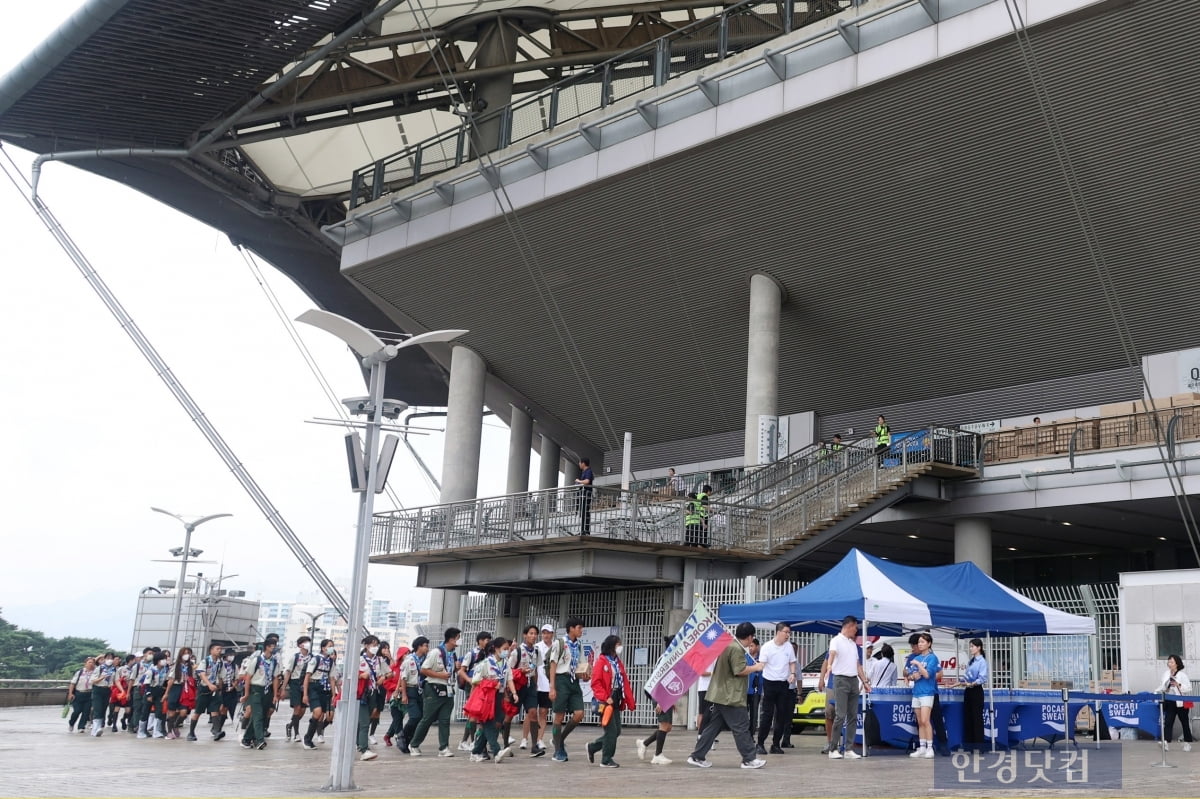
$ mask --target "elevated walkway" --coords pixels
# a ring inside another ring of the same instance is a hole
[[[682,580],[681,564],[687,559],[719,559],[727,563],[765,562],[753,572],[768,575],[792,563],[797,545],[809,548],[830,540],[871,513],[901,501],[923,485],[923,497],[938,496],[940,479],[977,476],[978,435],[942,425],[901,436],[883,453],[859,450],[839,469],[826,459],[795,467],[775,466],[780,475],[754,490],[709,502],[704,529],[687,526],[688,499],[598,487],[587,493],[581,488],[553,489],[377,514],[373,528],[372,561],[422,567],[422,584],[450,587],[538,583],[537,570],[559,556],[558,566],[540,577],[553,581],[595,576],[599,566],[611,569],[615,579],[640,583]],[[489,561],[472,576],[470,562]],[[570,553],[589,552],[586,565]]]

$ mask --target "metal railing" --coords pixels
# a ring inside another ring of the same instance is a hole
[[[709,500],[703,524],[688,524],[689,499],[598,487],[588,492],[578,487],[558,488],[381,513],[374,518],[371,552],[373,556],[465,549],[583,537],[657,545],[689,545],[766,554],[793,538],[870,501],[871,496],[891,491],[933,462],[970,469],[978,467],[979,435],[953,427],[935,426],[899,436],[887,450],[856,459],[840,470],[817,476],[817,483],[785,494],[773,489],[773,506],[734,497]]]
[[[1158,410],[1088,419],[1074,419],[984,434],[982,463],[998,463],[1066,455],[1073,461],[1080,453],[1164,444],[1173,458],[1177,441],[1200,439],[1200,406],[1163,407]]]
[[[739,541],[740,548],[768,553],[842,519],[913,479],[937,463],[964,469],[977,469],[979,465],[980,434],[949,426],[935,425],[918,431],[896,435],[888,448],[882,452],[871,450],[868,458],[857,456],[839,471],[817,477],[814,483],[787,493],[772,489],[778,500],[761,511],[767,522],[759,538]]]
[[[352,173],[349,208],[381,198],[395,187],[410,185],[479,158],[481,152],[499,149],[540,134],[626,98],[667,83],[671,79],[715,63],[851,7],[853,0],[744,0],[708,18],[704,18],[601,63],[579,70],[548,88],[463,122],[457,127],[438,134],[360,168]],[[491,144],[472,140],[472,129],[490,128],[495,124],[499,129],[499,140]]]
[[[735,493],[747,470],[741,466],[726,468],[677,474],[674,478],[664,477],[631,480],[629,490],[639,493],[655,495],[667,498],[681,498],[698,491],[704,485],[711,485],[712,493],[729,495]]]

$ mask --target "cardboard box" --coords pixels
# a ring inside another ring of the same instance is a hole
[[[1131,402],[1123,402],[1100,406],[1100,413],[1102,417],[1108,417],[1128,415],[1136,412],[1135,403]]]
[[[1172,407],[1190,407],[1200,405],[1200,393],[1194,392],[1189,392],[1170,396],[1170,403]]]

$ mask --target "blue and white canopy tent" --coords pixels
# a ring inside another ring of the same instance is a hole
[[[726,625],[747,621],[758,624],[788,623],[793,630],[834,634],[840,631],[843,618],[851,614],[861,620],[861,633],[865,642],[869,633],[895,635],[912,630],[939,628],[954,630],[958,637],[999,637],[1033,635],[1095,635],[1094,619],[1069,614],[1032,601],[998,582],[970,562],[934,567],[903,566],[852,549],[837,565],[809,585],[777,599],[762,602],[720,605],[719,616]]]
[[[869,624],[872,633],[896,635],[906,631],[942,628],[954,629],[960,637],[1075,634],[1090,635],[1096,633],[1094,620],[1062,612],[1029,599],[997,582],[972,563],[930,567],[905,566],[880,559],[853,548],[837,565],[809,585],[777,599],[757,603],[721,605],[719,613],[724,624],[788,622],[794,630],[837,634],[843,618],[851,614]]]

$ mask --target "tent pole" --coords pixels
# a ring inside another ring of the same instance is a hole
[[[860,696],[860,703],[863,715],[863,732],[862,753],[863,757],[869,757],[869,745],[867,735],[867,723],[866,714],[872,712],[869,706],[869,694],[863,693]],[[862,635],[863,645],[860,650],[862,661],[862,670],[865,675],[867,671],[866,654],[866,649],[869,639],[869,623],[864,614]],[[857,719],[854,723],[857,729]],[[853,735],[851,738],[851,746],[853,742]]]
[[[994,693],[994,668],[988,668],[989,711],[993,726],[991,740],[991,752],[995,754],[997,738],[999,734],[1000,726],[995,714]],[[991,640],[990,630],[986,632],[987,638],[987,652],[994,656]],[[1007,719],[1004,726],[1007,731]]]

